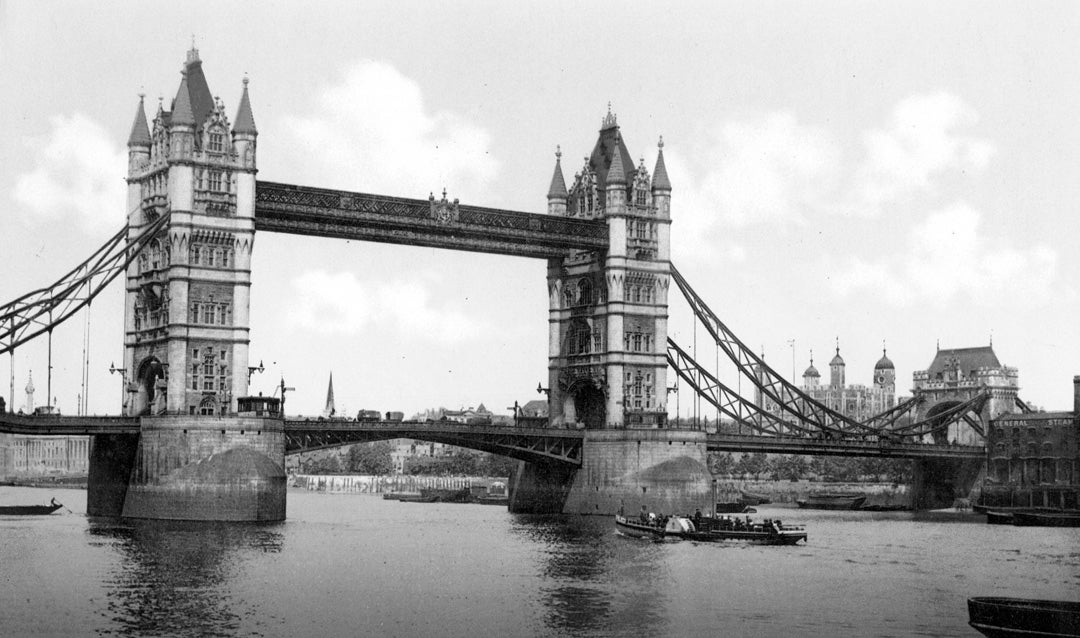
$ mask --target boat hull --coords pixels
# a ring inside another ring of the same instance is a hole
[[[1043,600],[996,597],[977,597],[968,599],[969,624],[984,635],[994,637],[1032,636],[1053,637],[1080,637],[1080,602],[1051,601]]]
[[[844,495],[823,495],[821,496],[811,496],[805,499],[795,501],[799,508],[808,509],[835,510],[854,510],[859,509],[866,500],[866,496],[862,495],[856,495],[852,496]]]
[[[664,538],[664,530],[658,527],[644,524],[622,516],[616,515],[615,519],[616,527],[620,532],[626,535],[637,538],[647,538],[660,539]]]
[[[1014,512],[1012,516],[1012,523],[1017,526],[1064,527],[1080,527],[1080,512]]]
[[[49,515],[64,506],[61,503],[56,505],[15,506],[0,506],[0,516],[17,515]]]

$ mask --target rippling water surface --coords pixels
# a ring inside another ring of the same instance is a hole
[[[975,595],[1006,595],[1062,599],[1080,599],[1080,531],[986,526],[977,515],[818,512],[761,508],[757,515],[807,523],[810,543],[794,547],[651,542],[620,536],[606,517],[512,515],[496,506],[402,503],[366,496],[289,492],[288,520],[279,524],[208,524],[87,519],[84,491],[0,487],[0,504],[42,503],[54,496],[69,508],[48,517],[0,517],[0,634],[7,636],[607,636],[978,636],[967,625],[966,598]]]

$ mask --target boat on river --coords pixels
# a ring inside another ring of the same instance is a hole
[[[859,509],[866,500],[866,496],[862,494],[840,493],[812,493],[805,499],[801,499],[796,501],[799,508],[808,509],[837,510],[854,510]]]
[[[635,537],[651,538],[655,540],[676,539],[706,542],[739,541],[773,545],[793,545],[808,539],[804,526],[785,526],[778,520],[751,521],[750,517],[741,518],[717,517],[691,517],[676,516],[653,518],[644,521],[616,515],[615,520],[617,529],[624,534]]]
[[[974,597],[968,599],[969,624],[983,634],[992,638],[1022,637],[1080,637],[1080,602],[1055,601],[1004,597]]]
[[[1016,526],[1069,527],[1080,527],[1080,511],[1074,510],[1070,511],[1017,511],[1012,514],[1012,524]]]
[[[62,504],[56,502],[55,499],[51,499],[50,503],[46,505],[5,506],[0,506],[0,515],[48,515],[63,507]]]

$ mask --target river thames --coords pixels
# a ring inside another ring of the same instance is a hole
[[[810,542],[794,547],[654,542],[622,537],[607,517],[513,515],[498,506],[402,503],[364,495],[334,495],[290,489],[287,521],[276,524],[215,524],[91,519],[85,516],[85,491],[0,487],[0,504],[41,504],[54,497],[67,507],[49,517],[0,517],[0,634],[7,636],[630,636],[979,636],[967,626],[966,598],[990,595],[1075,599],[1080,588],[1080,530],[988,526],[976,515],[804,511],[763,507],[757,516],[807,524]]]

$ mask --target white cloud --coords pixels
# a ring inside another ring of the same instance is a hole
[[[680,197],[691,205],[688,216],[698,232],[762,224],[803,224],[822,214],[877,216],[883,208],[915,193],[933,194],[942,176],[948,173],[972,173],[985,167],[995,150],[990,142],[956,132],[977,123],[977,114],[958,97],[947,93],[911,96],[897,104],[885,126],[864,131],[860,148],[844,148],[837,133],[800,123],[792,112],[775,112],[748,119],[721,122],[702,135],[702,147],[693,152],[694,161],[682,166],[685,182],[678,182]],[[679,201],[680,210],[687,210],[684,201]]]
[[[490,331],[489,327],[452,308],[433,306],[427,286],[415,281],[396,281],[374,284],[362,282],[351,272],[328,273],[322,270],[306,271],[292,279],[293,300],[287,321],[290,326],[325,334],[356,335],[377,326],[390,326],[413,339],[448,345],[452,345],[475,339]]]
[[[985,140],[959,135],[955,130],[973,126],[978,120],[977,114],[958,97],[947,93],[907,97],[895,107],[887,127],[866,132],[863,137],[866,155],[865,161],[856,169],[852,198],[852,210],[868,215],[878,214],[881,206],[913,192],[933,190],[932,178],[949,171],[977,171],[985,166],[995,151],[994,146]]]
[[[122,208],[125,201],[127,162],[127,153],[101,125],[82,114],[76,113],[69,116],[63,115],[51,117],[52,129],[47,135],[27,140],[32,169],[17,176],[12,195],[24,217],[31,222],[46,220],[66,222],[74,221],[85,228],[118,227],[127,220]]]
[[[495,177],[499,164],[489,155],[490,137],[485,129],[449,111],[430,112],[426,109],[420,86],[388,64],[369,60],[353,64],[338,84],[324,87],[317,92],[313,111],[302,116],[290,116],[285,119],[285,129],[295,138],[294,143],[305,156],[303,170],[314,171],[323,184],[328,179],[349,188],[371,192],[386,192],[421,198],[446,186],[450,198],[474,195]]]
[[[848,270],[833,280],[833,290],[843,296],[869,291],[878,294],[895,306],[924,301],[945,303],[964,295],[980,305],[990,305],[1011,298],[1023,298],[1034,303],[1048,299],[1054,294],[1058,256],[1054,250],[1046,246],[1023,249],[1011,245],[1007,240],[984,236],[980,231],[981,214],[966,203],[959,202],[930,214],[925,221],[912,229],[902,257],[887,257],[871,262],[859,259],[853,260]]]

